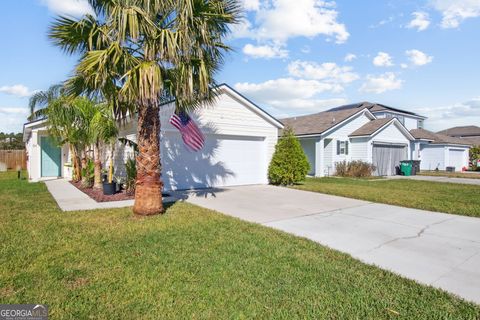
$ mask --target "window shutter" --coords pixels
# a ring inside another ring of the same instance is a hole
[[[340,155],[340,142],[341,141],[337,140],[337,155]]]
[[[347,141],[345,141],[345,154],[348,155],[349,153],[349,142]]]

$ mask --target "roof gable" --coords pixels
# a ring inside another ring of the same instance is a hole
[[[348,135],[353,138],[358,137],[374,136],[390,125],[396,126],[399,130],[404,135],[410,140],[414,140],[414,138],[410,132],[395,118],[379,118],[381,119],[376,119],[369,122],[356,130],[352,134]]]

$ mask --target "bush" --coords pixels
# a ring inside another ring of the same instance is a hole
[[[125,164],[126,170],[126,175],[125,188],[127,193],[129,194],[133,194],[135,193],[136,181],[136,176],[137,172],[136,167],[136,160],[132,158],[128,158]]]
[[[357,177],[355,178],[364,177],[371,177],[376,168],[370,163],[358,160],[347,162],[346,160],[336,163],[335,167],[336,171],[334,175],[344,177]]]
[[[270,183],[274,185],[290,185],[304,181],[310,167],[308,160],[304,152],[298,139],[296,138],[292,129],[286,128],[283,135],[279,140],[276,146],[268,171],[268,178]]]

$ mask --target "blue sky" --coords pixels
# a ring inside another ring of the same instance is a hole
[[[390,1],[366,0],[362,1],[268,0],[242,0],[246,13],[243,23],[235,27],[229,43],[235,50],[227,57],[225,66],[217,77],[218,82],[226,82],[277,117],[281,117],[319,112],[342,104],[361,101],[377,102],[412,111],[429,117],[426,123],[427,129],[438,130],[457,125],[480,124],[480,44],[478,37],[480,26],[480,0],[426,0],[412,1],[404,0]],[[1,69],[0,76],[0,131],[20,131],[28,113],[28,97],[36,90],[42,90],[67,78],[75,64],[76,58],[67,56],[51,45],[46,35],[49,25],[57,14],[80,16],[90,9],[84,0],[11,0],[0,2],[0,20],[3,48],[0,52]]]

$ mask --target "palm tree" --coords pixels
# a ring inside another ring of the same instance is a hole
[[[161,103],[175,97],[177,110],[190,110],[213,98],[211,88],[214,83],[213,76],[223,62],[223,53],[230,49],[223,42],[229,31],[229,25],[238,21],[240,17],[240,7],[237,0],[89,0],[96,15],[76,20],[65,17],[58,18],[51,28],[50,35],[56,45],[68,53],[82,55],[74,76],[66,83],[71,94],[98,94],[112,104],[116,116],[120,118],[137,114],[137,140],[139,153],[136,158],[137,172],[134,212],[141,215],[151,215],[163,212],[160,152],[160,125],[159,110]]]
[[[95,165],[94,182],[94,188],[102,188],[101,172],[102,168],[100,147],[101,143],[109,144],[111,149],[111,161],[113,157],[114,143],[116,142],[116,138],[118,134],[118,130],[116,122],[110,107],[107,103],[104,103],[95,105],[94,114],[89,125],[90,132],[89,133],[94,149],[94,161]],[[112,167],[111,163],[110,167]]]
[[[73,163],[74,173],[73,178],[75,182],[81,179],[81,165],[80,156],[88,144],[89,139],[88,132],[84,129],[87,124],[81,110],[82,106],[86,104],[85,98],[79,98],[71,99],[65,96],[62,96],[50,101],[48,105],[42,109],[42,115],[47,117],[49,131],[50,135],[56,139],[59,145],[69,144],[71,156]]]
[[[35,93],[30,97],[29,101],[30,115],[28,118],[29,121],[37,120],[46,116],[46,107],[52,103],[56,100],[61,97],[63,89],[63,85],[59,84],[51,85],[48,90],[44,91],[39,91]]]

